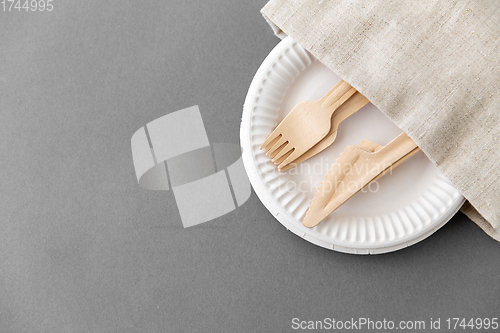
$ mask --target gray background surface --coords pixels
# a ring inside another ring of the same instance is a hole
[[[270,50],[279,42],[259,12],[266,1],[94,1],[55,1],[53,12],[0,12],[0,146],[1,162],[0,231],[0,332],[289,332],[294,316],[304,320],[367,318],[374,320],[426,320],[453,317],[499,317],[500,300],[500,245],[460,213],[431,237],[407,249],[379,256],[346,255],[319,248],[286,231],[266,210],[254,193],[244,206],[216,220],[183,230],[172,192],[147,191],[137,186],[130,149],[130,137],[139,127],[167,113],[198,104],[211,142],[238,143],[242,104],[254,73]]]

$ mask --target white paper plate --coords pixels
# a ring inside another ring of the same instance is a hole
[[[314,157],[283,173],[279,172],[276,167],[259,147],[281,120],[301,101],[319,99],[341,79],[289,37],[278,44],[263,62],[252,82],[245,102],[240,132],[244,166],[257,195],[270,212],[289,230],[310,242],[323,247],[343,252],[363,254],[383,253],[403,248],[426,238],[450,219],[463,204],[464,198],[460,193],[421,152],[368,188],[365,192],[359,193],[314,228],[303,227],[301,220],[318,186],[332,164],[348,145],[359,145],[364,138],[385,146],[402,131],[371,103],[340,124],[337,137],[333,145]]]

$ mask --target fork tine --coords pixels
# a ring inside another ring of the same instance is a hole
[[[282,136],[283,135],[276,130],[278,129],[275,129],[266,139],[262,144],[260,147],[260,151],[268,146],[271,147],[274,145],[275,142],[274,141],[281,138]],[[269,145],[272,144],[274,144],[273,145]]]
[[[274,157],[283,147],[282,147],[285,142],[289,143],[288,142],[285,137],[281,136],[269,149],[266,154],[268,156]]]
[[[275,149],[268,151],[268,153],[266,155],[270,157],[272,159],[280,152],[284,150],[285,151],[287,151],[288,150],[284,147],[287,147],[289,143],[287,140],[286,142],[282,144],[282,145]]]
[[[276,166],[279,166],[286,158],[292,154],[295,149],[293,148],[284,155],[278,159],[273,159],[273,161]]]
[[[277,164],[277,161],[280,159],[285,155],[289,153],[290,153],[291,150],[294,150],[294,146],[293,148],[292,145],[288,144],[286,147],[286,148],[281,149],[279,153],[274,156],[272,162],[273,160],[273,163]]]
[[[278,167],[280,171],[284,171],[283,169],[295,161],[300,155],[298,151],[294,150],[291,154],[287,156],[287,158],[282,161]]]
[[[267,153],[277,142],[277,141],[281,139],[282,135],[280,134],[272,140],[264,146],[264,145],[260,148],[261,150],[264,149]]]

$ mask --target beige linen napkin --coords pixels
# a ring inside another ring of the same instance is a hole
[[[462,208],[463,212],[492,237],[500,242],[500,81],[500,1],[423,0],[419,1],[361,0],[271,0],[261,11],[279,37],[291,36],[323,63],[362,93],[413,139],[425,153],[463,194],[468,201]]]

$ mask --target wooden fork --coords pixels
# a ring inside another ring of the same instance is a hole
[[[322,182],[315,195],[307,211],[302,224],[308,227],[313,227],[320,223],[324,218],[334,211],[370,183],[382,176],[420,151],[420,149],[412,139],[408,137],[405,133],[402,133],[384,147],[382,147],[365,139],[360,146],[348,146],[345,151],[341,154]]]
[[[329,133],[319,142],[300,156],[299,156],[293,160],[289,160],[286,164],[283,158],[276,160],[275,164],[279,166],[279,171],[285,171],[314,156],[330,146],[335,141],[337,134],[337,130],[341,122],[359,110],[364,106],[369,103],[369,100],[359,92],[357,92],[338,108],[334,113],[331,119],[331,127]]]
[[[260,149],[266,149],[266,155],[270,157],[280,170],[289,165],[317,144],[331,133],[329,140],[331,144],[335,138],[337,128],[339,123],[348,116],[348,112],[343,112],[335,122],[332,122],[332,114],[358,91],[346,82],[342,80],[323,97],[316,101],[307,101],[299,103],[283,120],[269,136],[260,147]],[[330,144],[318,151],[314,152],[315,154],[327,147]]]

